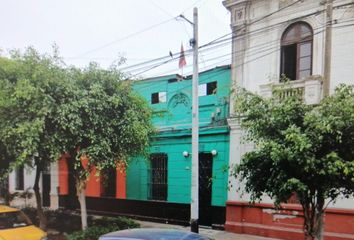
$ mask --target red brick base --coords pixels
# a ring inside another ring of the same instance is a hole
[[[275,210],[274,205],[259,203],[251,206],[246,202],[239,202],[229,201],[227,204],[225,230],[232,232],[246,234],[258,235],[266,237],[270,237],[291,240],[305,239],[302,228],[303,224],[303,217],[301,205],[293,204],[283,204],[281,210]],[[354,239],[354,211],[345,209],[332,209],[327,209],[325,216],[325,240],[337,240]]]

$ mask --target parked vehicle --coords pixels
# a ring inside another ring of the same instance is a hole
[[[23,212],[18,209],[9,207],[8,206],[0,205],[0,240],[47,240],[47,234],[40,229],[34,226],[29,219]]]
[[[198,234],[174,229],[167,229],[147,228],[138,228],[134,229],[131,229],[114,232],[103,235],[98,240],[126,240],[130,239],[139,240],[196,240],[209,240],[209,239]]]

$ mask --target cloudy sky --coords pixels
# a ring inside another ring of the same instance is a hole
[[[145,76],[155,76],[182,72],[178,67],[178,61],[167,58],[151,62],[151,60],[168,56],[170,51],[178,56],[182,42],[186,51],[187,65],[183,70],[185,75],[192,72],[192,59],[188,51],[190,49],[189,40],[192,36],[192,28],[189,22],[174,18],[182,13],[188,19],[193,20],[193,7],[198,7],[199,13],[199,31],[200,45],[206,44],[225,35],[221,40],[226,40],[216,44],[212,44],[200,50],[200,69],[204,70],[216,66],[230,63],[230,21],[230,15],[223,5],[221,0],[70,0],[0,0],[1,4],[0,15],[0,27],[1,31],[0,46],[4,54],[10,49],[16,48],[23,49],[28,46],[34,46],[40,53],[51,52],[52,43],[58,44],[60,52],[66,63],[83,67],[91,61],[96,61],[104,68],[117,61],[121,55],[128,59],[121,69],[133,75]],[[145,65],[139,64],[147,61]]]

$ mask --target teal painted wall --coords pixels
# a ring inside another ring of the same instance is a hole
[[[153,123],[159,132],[152,142],[150,150],[151,153],[166,153],[168,157],[168,188],[167,201],[177,203],[190,203],[191,176],[191,156],[186,158],[182,154],[183,151],[191,152],[191,86],[192,82],[190,77],[183,79],[175,80],[180,76],[172,75],[156,78],[143,80],[134,82],[133,89],[144,97],[150,104],[153,110]],[[200,134],[199,151],[209,153],[215,149],[218,153],[213,159],[212,196],[212,206],[224,206],[227,198],[228,174],[227,170],[229,157],[229,132],[227,126],[226,119],[229,114],[230,72],[229,67],[218,67],[199,74],[199,85],[216,81],[217,83],[217,89],[215,94],[199,97],[199,118]],[[149,177],[148,172],[149,164],[146,159],[138,158],[132,161],[127,170],[127,199],[131,199],[148,200],[148,187]],[[155,104],[151,104],[151,94],[157,92],[166,92],[166,102]]]

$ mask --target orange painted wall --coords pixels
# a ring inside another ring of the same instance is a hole
[[[68,177],[69,173],[68,168],[66,157],[64,155],[59,159],[58,163],[59,167],[59,195],[67,195],[69,192]]]
[[[238,233],[249,234],[282,239],[293,240],[304,239],[304,236],[302,228],[303,224],[303,215],[301,206],[297,204],[286,204],[282,205],[282,210],[275,210],[273,204],[256,204],[250,207],[248,202],[243,202],[229,201],[227,204],[225,229],[228,231]],[[325,225],[324,240],[341,240],[354,239],[354,210],[338,209],[331,208],[326,210],[325,217]]]
[[[69,185],[68,178],[69,172],[66,157],[64,154],[63,156],[59,161],[59,195],[65,195],[69,194]],[[86,186],[86,196],[93,197],[101,197],[102,189],[102,185],[100,177],[96,175],[96,170],[94,167],[89,176]],[[116,171],[116,198],[122,199],[126,199],[126,173],[124,164],[118,164]],[[84,167],[86,167],[88,159],[83,157],[81,160]]]
[[[94,167],[90,174],[87,182],[86,189],[86,196],[93,197],[100,197],[101,195],[101,181],[99,176],[96,176],[96,170]]]
[[[116,172],[116,198],[122,199],[126,199],[126,174],[125,167],[119,167],[118,165]]]

